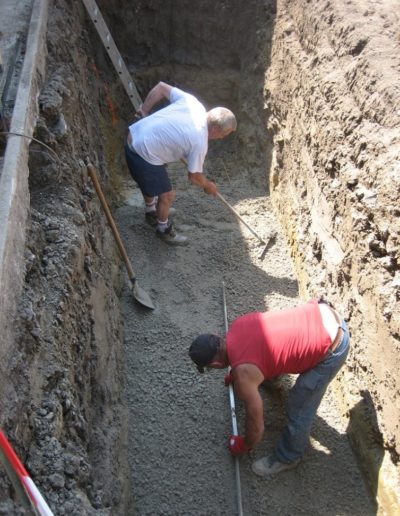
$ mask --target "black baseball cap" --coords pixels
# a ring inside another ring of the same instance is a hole
[[[214,334],[207,333],[199,335],[196,339],[194,339],[189,349],[189,356],[195,363],[199,372],[204,374],[204,367],[210,363],[215,356],[220,346],[220,337]]]

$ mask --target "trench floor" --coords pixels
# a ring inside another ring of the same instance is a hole
[[[237,169],[235,178],[229,176],[229,164],[235,158],[229,155],[219,173],[207,172],[208,177],[215,180],[221,192],[261,237],[266,238],[274,228],[279,232],[262,261],[258,258],[262,245],[231,213],[224,204],[189,185],[185,171],[180,165],[170,166],[169,172],[177,191],[175,227],[190,238],[190,246],[178,248],[169,247],[154,236],[154,230],[144,223],[144,210],[140,193],[128,177],[124,181],[124,201],[114,216],[137,274],[139,285],[147,291],[157,305],[155,311],[147,311],[135,303],[127,280],[123,295],[126,377],[125,397],[129,414],[129,462],[131,470],[134,513],[138,515],[237,515],[234,463],[227,450],[227,441],[231,428],[228,394],[223,381],[225,371],[198,375],[187,354],[191,339],[206,331],[223,332],[222,279],[225,283],[228,319],[250,311],[290,307],[301,302],[287,249],[273,215],[266,185],[261,177],[254,181],[253,171]],[[285,422],[285,400],[291,379],[289,378],[275,391],[260,390],[264,403],[266,431],[264,441],[249,455],[240,460],[244,515],[372,515],[376,512],[369,498],[346,436],[347,423],[335,401],[333,390],[329,390],[321,406],[313,428],[311,446],[300,467],[267,480],[256,477],[251,471],[251,462],[271,451]],[[237,401],[239,429],[243,429],[243,409]],[[216,163],[208,162],[210,171]]]

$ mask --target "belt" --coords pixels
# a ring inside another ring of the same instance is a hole
[[[333,352],[334,352],[340,343],[344,333],[343,329],[340,327],[339,326],[337,334],[335,338],[332,342],[328,349]]]

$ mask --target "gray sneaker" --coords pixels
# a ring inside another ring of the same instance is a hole
[[[277,474],[283,471],[295,468],[300,463],[301,459],[299,458],[292,462],[288,463],[283,463],[278,461],[274,454],[267,456],[262,458],[252,463],[252,471],[256,474],[263,477]]]
[[[157,236],[170,245],[174,245],[176,246],[183,245],[187,245],[188,243],[188,239],[186,236],[178,234],[173,227],[171,223],[164,232],[161,232],[157,227],[156,234]]]
[[[154,227],[156,227],[158,223],[156,211],[151,212],[145,213],[145,222]],[[172,207],[171,207],[169,211],[169,218],[173,218],[174,217],[176,213],[176,209]]]

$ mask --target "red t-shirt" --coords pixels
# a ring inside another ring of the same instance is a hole
[[[330,337],[323,325],[317,301],[313,300],[294,308],[278,311],[261,313],[257,312],[246,314],[234,320],[230,327],[226,336],[226,347],[230,366],[233,369],[240,364],[248,363],[256,365],[261,371],[266,379],[275,377],[287,373],[301,373],[315,366],[325,355],[331,343]]]

